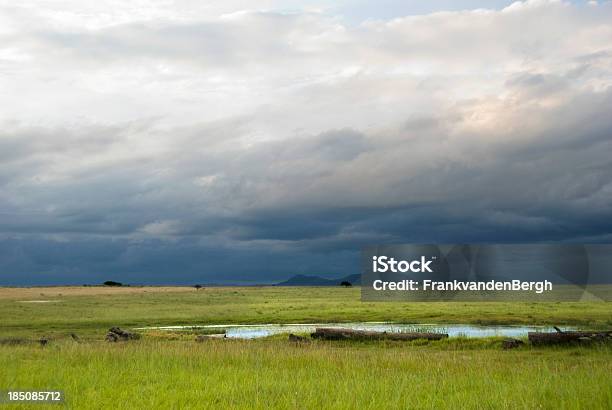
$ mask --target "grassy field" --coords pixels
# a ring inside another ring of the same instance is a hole
[[[612,404],[612,350],[608,347],[549,349],[522,348],[514,351],[501,351],[496,340],[417,343],[359,343],[317,342],[306,345],[296,345],[283,340],[236,341],[215,340],[204,343],[142,340],[118,344],[61,342],[47,347],[25,346],[0,347],[0,385],[4,388],[63,389],[70,408],[116,408],[120,409],[157,408],[344,408],[394,408],[492,408],[609,409]]]
[[[105,330],[112,326],[135,327],[163,325],[218,324],[233,323],[297,323],[359,321],[391,321],[409,323],[533,324],[576,325],[602,328],[612,327],[612,303],[581,303],[577,302],[533,303],[437,302],[433,303],[361,302],[359,288],[274,287],[208,288],[197,290],[190,288],[160,288],[150,287],[134,288],[74,287],[70,288],[33,288],[0,290],[0,311],[2,315],[0,326],[0,337],[13,336],[52,336],[75,332],[87,337],[102,337]]]
[[[558,348],[523,347],[504,352],[499,338],[432,341],[355,343],[315,341],[296,345],[281,335],[261,340],[213,340],[195,344],[191,335],[174,338],[151,332],[140,340],[113,344],[102,341],[108,327],[116,325],[128,328],[149,325],[353,321],[383,320],[414,323],[438,323],[553,324],[603,328],[612,326],[612,303],[361,303],[358,289],[330,288],[209,288],[205,289],[139,288],[122,289],[88,288],[0,289],[0,389],[64,389],[69,408],[300,408],[491,408],[612,409],[612,346],[599,344]],[[32,341],[43,335],[53,338],[44,348]],[[79,342],[67,337],[72,331],[80,336]]]

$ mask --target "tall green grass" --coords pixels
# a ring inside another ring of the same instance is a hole
[[[610,347],[603,346],[548,349],[524,348],[503,352],[496,341],[409,343],[347,343],[317,342],[306,344],[294,344],[278,339],[253,341],[213,340],[204,343],[145,340],[115,344],[60,342],[46,347],[30,346],[0,346],[0,387],[17,389],[61,389],[65,391],[68,408],[84,409],[259,408],[294,408],[298,409],[327,408],[349,409],[358,408],[381,409],[414,408],[597,409],[612,408],[612,364]]]
[[[0,299],[0,389],[65,390],[68,408],[84,409],[301,408],[394,408],[500,408],[601,409],[612,408],[612,347],[606,346],[501,350],[499,339],[454,338],[437,341],[391,342],[387,341],[290,343],[281,334],[264,340],[210,340],[203,343],[193,342],[196,332],[146,332],[142,340],[111,344],[101,341],[110,326],[133,327],[201,324],[381,321],[412,323],[553,324],[586,327],[612,327],[612,303],[476,303],[454,302],[418,303],[361,303],[358,289],[328,288],[261,288],[213,288],[181,293],[146,293],[123,295],[61,296],[53,303],[21,303],[18,298]],[[33,342],[41,335],[52,337],[49,346],[42,347]],[[6,408],[59,408],[55,406],[37,405]],[[80,337],[78,342],[69,338],[72,331]]]

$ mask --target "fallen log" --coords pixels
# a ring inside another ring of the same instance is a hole
[[[539,332],[528,332],[528,341],[533,345],[541,345],[564,344],[575,342],[582,342],[601,341],[612,340],[612,331],[560,331],[556,328],[556,332],[549,333]]]
[[[316,328],[314,333],[311,334],[311,337],[327,340],[403,340],[405,341],[421,339],[432,340],[439,340],[444,338],[448,338],[448,334],[438,333],[412,332],[405,333],[403,332],[383,332],[359,330],[340,328]]]

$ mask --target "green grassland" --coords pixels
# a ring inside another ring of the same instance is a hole
[[[38,299],[58,302],[31,303],[32,295],[25,298],[18,290],[0,296],[0,389],[64,390],[68,408],[86,409],[211,408],[341,408],[403,408],[612,409],[612,347],[608,344],[539,348],[526,345],[514,350],[502,351],[500,338],[473,339],[455,338],[437,341],[392,342],[388,341],[354,342],[313,341],[309,343],[291,343],[282,335],[260,340],[210,340],[196,344],[191,333],[180,336],[149,331],[139,340],[115,343],[103,342],[104,332],[111,326],[130,328],[150,325],[370,321],[393,321],[409,323],[462,323],[575,325],[586,328],[612,328],[612,303],[468,303],[458,302],[414,303],[361,303],[358,289],[261,287],[257,288],[211,288],[163,293],[149,287],[129,294],[103,292],[82,296],[70,294],[38,295]],[[17,406],[0,404],[9,408],[60,408],[56,405]],[[48,346],[40,346],[33,341],[43,335],[52,337]],[[67,336],[73,331],[81,338],[76,341]]]
[[[144,340],[111,344],[100,342],[81,343],[64,341],[47,346],[0,346],[0,385],[4,388],[63,389],[68,407],[81,409],[216,408],[336,408],[343,409],[422,408],[589,409],[609,409],[612,404],[612,349],[605,346],[539,349],[527,347],[503,352],[495,340],[430,342],[426,343],[363,343],[319,342],[295,344],[279,339],[245,341],[213,340],[202,343],[182,341],[156,341]]]
[[[359,321],[390,321],[408,323],[531,324],[574,325],[601,328],[612,328],[612,303],[594,302],[523,302],[413,302],[361,302],[359,288],[321,287],[246,287],[242,288],[208,288],[172,293],[155,292],[155,288],[141,288],[142,291],[129,294],[97,294],[84,296],[58,295],[51,297],[43,295],[34,299],[50,300],[50,303],[30,303],[16,292],[14,297],[0,298],[0,337],[13,336],[50,336],[73,332],[86,336],[99,337],[111,326],[133,327],[164,325],[181,325],[247,323],[300,323]]]

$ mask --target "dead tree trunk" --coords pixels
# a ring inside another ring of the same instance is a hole
[[[563,344],[574,342],[585,342],[610,340],[612,337],[612,331],[589,332],[581,331],[560,331],[556,329],[557,331],[552,333],[532,332],[528,332],[528,339],[532,345],[540,345]]]
[[[315,332],[310,335],[314,338],[318,338],[328,340],[402,340],[406,341],[419,339],[438,340],[448,337],[448,334],[436,333],[412,332],[408,333],[390,332],[382,332],[357,330],[342,328],[316,328]]]

